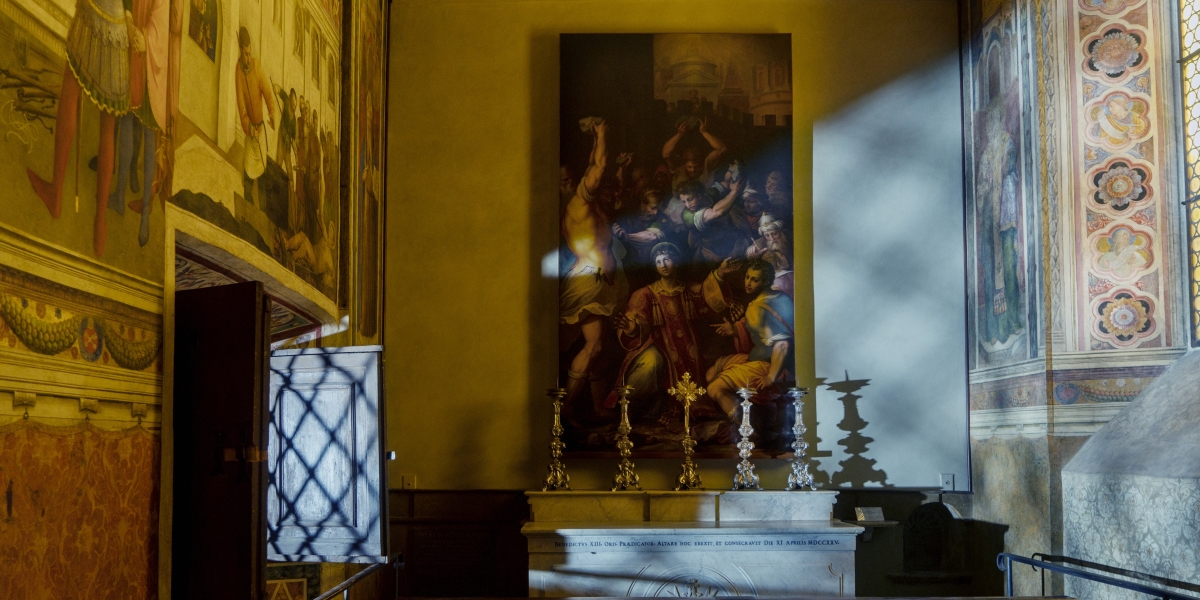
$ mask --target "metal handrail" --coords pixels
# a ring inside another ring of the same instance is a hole
[[[383,563],[376,563],[343,581],[326,592],[316,597],[314,600],[332,600],[339,593],[341,593],[343,600],[349,600],[349,589],[375,572],[390,564],[390,561]]]
[[[1029,557],[1038,560],[1043,560],[1056,563],[1064,563],[1087,569],[1102,571],[1133,579],[1139,579],[1173,588],[1194,592],[1200,592],[1200,584],[1186,582],[1111,566],[1066,556],[1062,556],[1039,553],[1034,553]]]
[[[1008,598],[1013,596],[1012,562],[1016,562],[1030,565],[1035,568],[1061,573],[1091,581],[1122,588],[1160,598],[1164,600],[1200,600],[1200,598],[1177,593],[1167,590],[1118,579],[1048,562],[1009,553],[999,553],[997,557],[997,567],[1006,573],[1005,584],[1005,594]]]

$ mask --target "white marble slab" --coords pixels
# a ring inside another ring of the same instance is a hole
[[[529,582],[531,596],[637,596],[648,597],[689,594],[759,596],[818,595],[853,596],[855,539],[861,528],[837,522],[770,522],[722,524],[716,522],[660,524],[648,522],[639,524],[528,523],[522,530],[529,540],[530,559]]]
[[[837,495],[836,491],[730,491],[721,494],[719,502],[719,520],[724,522],[733,521],[764,521],[831,520],[832,508]]]
[[[794,596],[799,595],[854,596],[854,557],[857,535],[863,528],[829,519],[836,492],[709,492],[529,492],[534,519],[521,529],[529,543],[529,596]]]
[[[713,522],[683,522],[665,525],[647,522],[640,523],[586,524],[566,522],[526,523],[521,532],[529,539],[529,552],[585,552],[594,554],[598,552],[693,552],[721,548],[727,550],[772,550],[780,548],[797,551],[855,550],[857,535],[863,528],[837,521],[825,522],[804,522],[777,521],[749,523],[725,524]]]

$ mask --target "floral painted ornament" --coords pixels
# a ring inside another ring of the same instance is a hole
[[[1078,401],[1081,395],[1081,391],[1076,384],[1067,382],[1056,385],[1054,392],[1055,403],[1068,405],[1073,404]]]
[[[1102,73],[1110,79],[1117,79],[1123,77],[1127,72],[1144,63],[1144,56],[1140,49],[1142,44],[1142,37],[1135,33],[1131,33],[1115,28],[1105,32],[1103,36],[1090,42],[1086,49],[1088,57],[1085,64],[1087,69],[1095,73]]]
[[[1152,317],[1153,307],[1150,299],[1135,297],[1130,291],[1120,291],[1098,304],[1096,328],[1099,335],[1115,345],[1130,346],[1146,337],[1154,331],[1154,321]]]
[[[102,330],[97,326],[95,317],[84,317],[79,321],[78,346],[80,353],[85,360],[89,362],[94,362],[98,360],[104,347],[104,340]]]
[[[1117,211],[1125,211],[1132,203],[1144,200],[1148,197],[1149,189],[1146,183],[1148,179],[1148,171],[1143,168],[1133,166],[1124,161],[1115,161],[1106,168],[1095,174],[1092,179],[1095,190],[1093,198],[1096,203],[1102,206],[1106,206]]]

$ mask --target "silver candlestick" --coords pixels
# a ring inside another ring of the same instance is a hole
[[[634,465],[629,458],[633,447],[633,443],[628,436],[631,431],[628,415],[628,397],[635,389],[631,386],[620,386],[615,389],[620,398],[619,402],[621,409],[621,419],[618,429],[617,447],[621,457],[617,472],[613,479],[612,491],[636,489],[641,490],[639,477],[634,471]]]
[[[793,428],[794,440],[791,445],[794,451],[791,468],[786,489],[790,491],[803,489],[816,490],[813,476],[810,472],[805,456],[808,445],[803,437],[806,431],[802,413],[803,403],[802,398],[808,394],[808,390],[804,388],[793,387],[788,389],[787,394],[794,399],[795,422]]]
[[[745,387],[738,389],[737,394],[743,399],[741,403],[742,409],[742,423],[738,430],[741,435],[741,439],[737,445],[741,461],[737,467],[737,473],[734,478],[733,490],[762,489],[759,483],[759,478],[754,472],[754,466],[749,460],[754,445],[750,438],[754,431],[750,422],[751,398],[757,391],[753,389]]]
[[[568,394],[564,388],[554,388],[547,391],[552,400],[554,412],[552,431],[553,436],[550,446],[552,460],[548,467],[548,474],[544,482],[543,491],[570,490],[569,476],[567,475],[565,465],[560,461],[565,445],[560,438],[564,430],[561,423],[562,400]]]

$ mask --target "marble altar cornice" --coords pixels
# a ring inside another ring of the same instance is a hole
[[[611,532],[619,532],[623,535],[657,535],[661,534],[703,536],[715,533],[730,534],[742,533],[756,535],[781,534],[827,534],[834,530],[838,534],[856,534],[864,531],[863,527],[837,520],[823,521],[757,521],[735,522],[676,522],[668,524],[646,521],[590,523],[568,522],[529,522],[522,528],[525,534],[545,534],[554,533],[570,535],[607,535]]]
[[[664,523],[687,522],[716,522],[733,523],[756,522],[829,522],[832,517],[832,507],[838,492],[830,490],[810,491],[727,491],[705,490],[681,491],[627,491],[615,492],[593,490],[581,491],[526,492],[534,522],[657,522]]]

